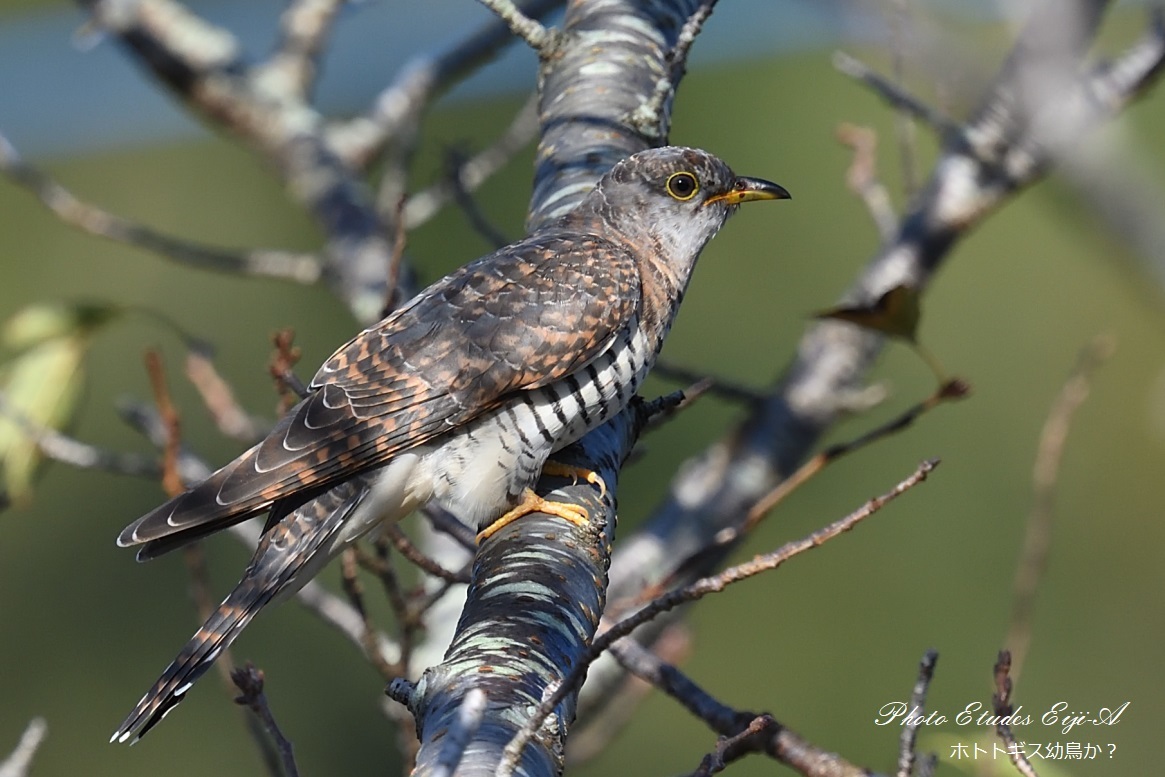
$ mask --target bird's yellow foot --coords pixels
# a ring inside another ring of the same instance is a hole
[[[604,480],[596,472],[582,467],[575,466],[552,460],[548,460],[543,467],[543,474],[564,477],[571,477],[576,484],[579,478],[590,484],[597,485],[600,491],[600,498],[605,497],[607,490]]]
[[[580,527],[589,525],[589,515],[585,508],[575,505],[547,500],[537,494],[528,487],[524,492],[520,503],[478,533],[476,541],[480,544],[497,532],[514,521],[530,513],[541,512],[562,518]]]

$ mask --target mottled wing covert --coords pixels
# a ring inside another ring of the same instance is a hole
[[[386,461],[398,452],[426,442],[495,407],[510,393],[544,386],[584,366],[610,346],[616,335],[635,316],[640,299],[639,273],[632,255],[622,246],[597,237],[542,233],[490,254],[443,278],[377,325],[361,333],[330,357],[311,382],[312,395],[291,410],[266,439],[192,489],[144,516],[121,532],[119,545],[135,545],[182,532],[199,537],[263,510],[276,501],[300,493],[309,496],[325,485]]]

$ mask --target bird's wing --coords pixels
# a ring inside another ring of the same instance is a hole
[[[618,244],[596,237],[545,234],[534,236],[479,259],[439,281],[376,326],[361,333],[331,356],[311,381],[312,394],[283,417],[267,438],[197,486],[128,525],[117,541],[122,546],[136,545],[179,533],[201,536],[268,508],[275,501],[295,496],[307,499],[332,482],[386,461],[398,452],[426,442],[490,410],[513,392],[545,386],[579,369],[605,351],[637,313],[640,298],[638,269],[630,252]]]

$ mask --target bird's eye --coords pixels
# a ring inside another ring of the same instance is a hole
[[[688,172],[677,172],[669,176],[666,183],[666,189],[669,195],[680,201],[686,201],[694,197],[699,187],[697,180],[694,175]]]

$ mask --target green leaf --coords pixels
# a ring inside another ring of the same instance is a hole
[[[17,312],[0,327],[0,342],[11,355],[0,367],[0,390],[4,396],[6,413],[0,415],[0,486],[13,503],[28,502],[43,457],[34,436],[37,429],[63,430],[72,423],[83,394],[85,383],[84,362],[93,332],[122,313],[116,306],[86,303],[33,304]]]
[[[9,318],[0,329],[0,340],[9,352],[14,353],[60,338],[87,335],[123,313],[122,307],[108,304],[84,302],[70,303],[39,303],[25,307]]]

